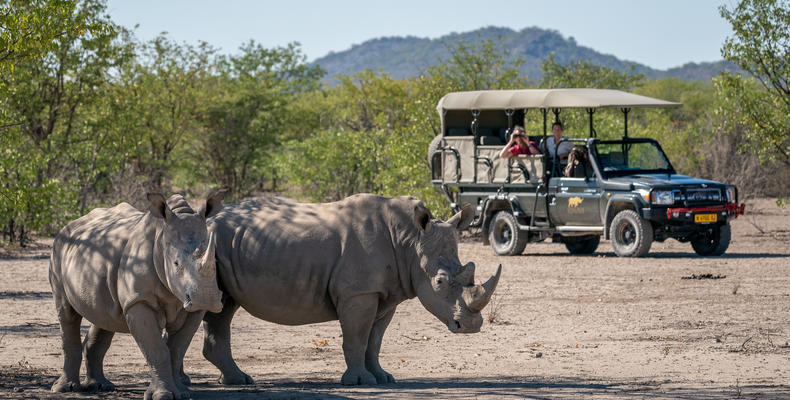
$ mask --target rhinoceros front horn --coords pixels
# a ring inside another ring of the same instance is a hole
[[[500,264],[494,276],[493,276],[482,285],[477,285],[471,289],[471,298],[467,303],[468,309],[473,312],[480,312],[489,302],[498,283],[501,273],[502,266]]]
[[[210,275],[211,272],[214,272],[215,265],[214,260],[215,254],[216,240],[215,235],[213,231],[211,231],[209,236],[208,247],[200,263],[200,271],[205,275]]]

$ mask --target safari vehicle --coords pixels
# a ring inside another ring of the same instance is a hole
[[[729,246],[731,235],[729,221],[744,213],[744,204],[738,205],[738,191],[734,185],[678,175],[657,140],[628,137],[628,116],[631,109],[649,107],[677,107],[681,104],[615,90],[595,89],[535,89],[459,92],[446,94],[438,103],[442,133],[433,139],[428,152],[434,184],[440,186],[456,212],[467,202],[477,207],[473,225],[482,229],[484,244],[490,244],[497,255],[517,255],[523,252],[527,243],[540,241],[550,238],[563,243],[571,254],[590,254],[596,251],[601,238],[610,239],[617,256],[638,257],[647,255],[653,241],[662,242],[668,238],[690,243],[696,253],[705,256],[722,255]],[[569,140],[586,158],[572,176],[563,176],[564,164],[552,162],[545,148],[549,111],[558,122],[563,109],[584,109],[589,117],[589,138],[564,138],[555,145]],[[521,155],[505,159],[498,157],[514,125],[524,125],[525,115],[531,111],[541,113],[543,124],[543,135],[528,138],[538,143],[543,155]],[[594,127],[594,114],[597,109],[617,108],[623,113],[623,137],[618,140],[600,140]]]

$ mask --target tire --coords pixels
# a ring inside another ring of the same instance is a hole
[[[489,241],[494,252],[498,255],[503,255],[512,256],[521,254],[525,249],[528,239],[528,232],[519,230],[517,222],[512,213],[505,211],[500,211],[496,213],[489,226]]]
[[[649,251],[653,241],[653,228],[649,221],[642,219],[634,210],[623,210],[614,217],[610,226],[610,236],[615,253],[621,257],[644,257]]]
[[[442,139],[442,135],[438,135],[433,138],[428,147],[427,158],[429,163],[431,162],[431,158],[433,153],[438,149]]]
[[[731,232],[729,223],[721,226],[711,228],[700,234],[691,240],[692,247],[697,254],[701,256],[719,256],[725,253],[730,243],[731,237]]]
[[[587,255],[595,252],[600,242],[600,235],[589,235],[587,236],[574,236],[564,237],[563,241],[570,254],[579,255]]]

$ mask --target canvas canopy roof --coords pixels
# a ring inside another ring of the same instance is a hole
[[[491,90],[460,92],[449,93],[442,98],[436,106],[441,115],[442,110],[476,110],[533,109],[590,108],[627,108],[650,107],[678,107],[682,104],[610,89],[571,88],[565,89],[532,89],[510,90]]]

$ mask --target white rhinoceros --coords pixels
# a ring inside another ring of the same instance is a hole
[[[214,253],[216,236],[207,232],[206,218],[220,211],[224,193],[220,192],[210,197],[199,213],[192,210],[181,195],[173,195],[167,200],[160,194],[149,194],[150,212],[143,213],[126,203],[107,209],[96,209],[67,225],[54,239],[49,276],[62,333],[64,364],[62,374],[52,387],[53,392],[88,390],[113,390],[114,386],[103,375],[103,360],[115,332],[131,332],[151,369],[152,379],[145,398],[180,398],[188,396],[188,378],[183,373],[183,356],[206,310],[218,312],[222,309],[221,294],[217,285]],[[82,348],[80,338],[80,324],[83,317],[92,323]],[[78,382],[82,351],[84,351],[87,379],[82,385]]]
[[[411,197],[390,198],[361,194],[334,203],[318,204],[302,204],[279,198],[262,198],[227,206],[208,222],[217,235],[217,267],[219,284],[224,293],[222,313],[205,313],[203,355],[221,371],[220,383],[229,384],[252,384],[252,379],[238,368],[231,355],[230,323],[239,305],[256,317],[279,324],[298,325],[340,320],[343,337],[343,348],[347,369],[340,380],[350,385],[394,382],[393,376],[382,369],[378,360],[383,335],[399,303],[416,296],[427,309],[455,333],[478,333],[483,321],[480,311],[488,303],[500,276],[501,268],[483,285],[474,285],[474,263],[460,264],[457,252],[457,230],[465,229],[473,219],[473,210],[469,206],[445,222],[434,219],[422,203]]]

